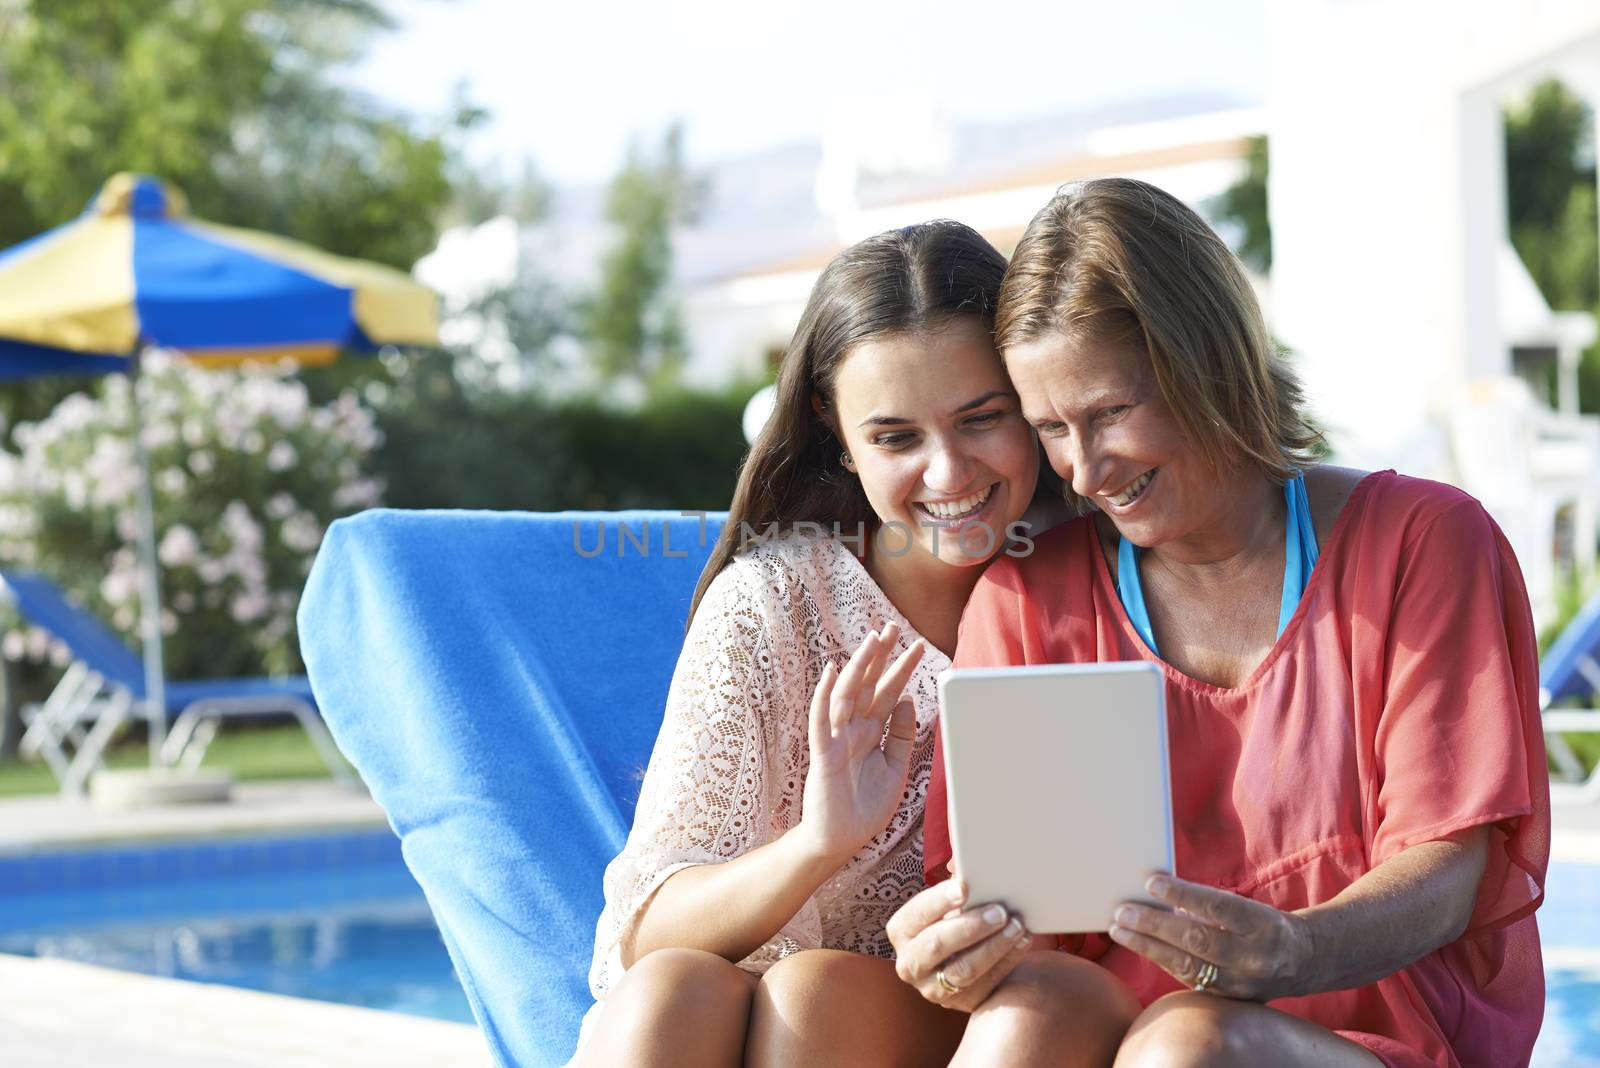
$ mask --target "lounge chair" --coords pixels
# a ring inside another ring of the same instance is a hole
[[[561,513],[545,515],[377,510],[330,525],[299,608],[299,632],[307,667],[328,725],[402,839],[403,855],[429,901],[470,1003],[498,1063],[511,1068],[562,1064],[573,1052],[580,1021],[591,1000],[586,984],[604,867],[622,846],[660,720],[695,584],[718,525],[676,513]]]
[[[1562,737],[1562,733],[1600,733],[1600,655],[1600,594],[1596,594],[1582,607],[1543,656],[1540,667],[1541,703],[1551,757],[1568,781],[1552,783],[1552,802],[1568,804],[1600,804],[1600,770],[1585,775],[1580,762]],[[1553,704],[1568,699],[1582,699],[1589,708],[1554,708]]]
[[[65,644],[74,658],[45,702],[22,713],[26,728],[18,748],[25,755],[37,754],[46,761],[66,794],[83,794],[90,773],[104,765],[104,751],[128,718],[151,718],[158,712],[147,707],[143,661],[97,618],[69,600],[49,579],[35,574],[0,572],[0,585],[23,616]],[[173,722],[160,756],[167,765],[197,767],[221,720],[233,716],[294,715],[337,780],[352,785],[356,780],[341,757],[317,711],[309,681],[303,676],[279,678],[240,678],[167,681],[165,688],[165,708],[159,711]]]

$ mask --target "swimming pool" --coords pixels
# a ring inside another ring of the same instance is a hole
[[[397,839],[386,829],[350,833],[231,839],[0,856],[0,952],[65,958],[143,973],[204,981],[470,1023],[471,1013],[419,887],[404,868]],[[1547,903],[1540,912],[1549,986],[1547,1015],[1532,1068],[1600,1068],[1600,864],[1556,863],[1550,867]]]
[[[0,856],[0,952],[64,958],[153,975],[202,981],[470,1023],[471,1012],[421,891],[404,866],[396,837],[384,831],[237,839]]]
[[[1600,1068],[1600,864],[1565,862],[1551,863],[1546,882],[1546,901],[1538,914],[1546,961],[1547,1003],[1544,1023],[1531,1068]]]

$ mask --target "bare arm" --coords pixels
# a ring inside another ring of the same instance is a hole
[[[1487,858],[1489,829],[1481,825],[1446,839],[1415,845],[1384,862],[1328,902],[1298,911],[1310,944],[1309,960],[1296,993],[1310,994],[1357,987],[1390,975],[1462,935],[1470,919]]]
[[[800,911],[810,897],[850,856],[828,856],[800,826],[778,839],[730,861],[684,868],[664,881],[646,907],[632,935],[620,945],[624,967],[630,967],[640,957],[658,948],[676,947],[702,949],[737,963],[763,945]]]
[[[738,962],[772,938],[852,855],[887,824],[902,796],[915,735],[915,709],[902,693],[925,648],[919,639],[890,664],[898,629],[892,622],[879,634],[870,634],[840,673],[828,665],[813,695],[808,725],[809,759],[800,823],[775,840],[728,861],[685,868],[667,878],[646,905],[632,933],[619,944],[625,968],[653,949],[676,947],[701,949]]]
[[[1166,876],[1152,877],[1150,891],[1174,908],[1173,912],[1128,902],[1119,907],[1111,938],[1148,958],[1187,985],[1194,986],[1207,962],[1215,966],[1214,992],[1228,996],[1260,1001],[1353,988],[1388,976],[1460,936],[1468,925],[1487,858],[1489,828],[1476,827],[1442,840],[1414,845],[1370,871],[1328,902],[1289,913],[1225,891]]]

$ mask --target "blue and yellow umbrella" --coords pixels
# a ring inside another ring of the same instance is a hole
[[[0,380],[53,374],[125,372],[136,376],[141,352],[158,347],[211,366],[290,357],[306,365],[330,362],[343,352],[372,352],[385,345],[437,345],[437,295],[401,271],[374,263],[336,256],[273,234],[222,226],[187,217],[183,194],[155,178],[124,172],[113,177],[78,218],[0,253]],[[164,696],[153,512],[135,388],[133,430],[143,477],[139,501],[144,581],[142,623],[152,754],[157,754],[164,725]]]
[[[80,217],[0,254],[0,379],[47,374],[122,371],[143,346],[161,347],[209,364],[291,356],[304,363],[327,363],[343,351],[372,351],[385,344],[437,344],[436,294],[394,268],[337,256],[276,235],[218,225],[187,217],[183,194],[151,177],[125,173],[112,177]]]

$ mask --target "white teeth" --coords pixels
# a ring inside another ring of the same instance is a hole
[[[993,488],[992,484],[979,493],[953,502],[919,502],[921,507],[937,518],[958,518],[981,507],[987,500]]]
[[[1138,479],[1121,493],[1116,495],[1108,495],[1105,500],[1118,507],[1125,507],[1129,505],[1140,496],[1153,477],[1156,469],[1152,469]]]

